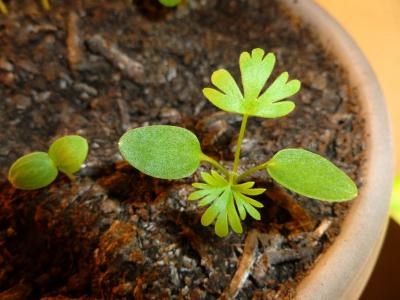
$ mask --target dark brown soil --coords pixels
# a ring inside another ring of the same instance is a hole
[[[211,226],[204,228],[199,222],[203,210],[186,201],[193,178],[172,182],[154,179],[141,174],[123,162],[117,148],[117,140],[127,129],[150,124],[174,124],[188,128],[200,137],[205,152],[230,166],[241,117],[219,111],[202,96],[201,89],[208,85],[212,71],[224,66],[238,76],[238,57],[242,51],[260,47],[276,53],[278,60],[275,75],[287,69],[292,78],[299,78],[303,84],[301,92],[293,99],[298,104],[294,113],[276,120],[250,119],[240,166],[248,167],[267,159],[278,150],[288,147],[302,147],[323,154],[343,169],[362,186],[361,170],[364,162],[364,122],[360,115],[357,98],[336,60],[324,51],[310,30],[288,17],[274,1],[192,0],[177,9],[167,10],[148,0],[127,7],[126,1],[61,1],[54,1],[51,13],[43,13],[35,1],[9,1],[10,16],[0,18],[0,142],[0,295],[0,299],[202,299],[229,298],[237,294],[239,299],[272,299],[293,298],[297,284],[312,267],[315,260],[334,239],[349,205],[319,202],[289,194],[274,184],[261,171],[255,178],[260,186],[269,186],[268,192],[258,198],[265,203],[262,221],[246,220],[244,235],[231,234],[223,239],[216,237]],[[91,152],[75,183],[61,175],[50,187],[30,192],[17,191],[6,182],[7,169],[16,158],[31,151],[45,151],[52,140],[66,134],[79,134],[90,140]]]

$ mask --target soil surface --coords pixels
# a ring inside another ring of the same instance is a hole
[[[334,240],[350,204],[335,204],[316,201],[291,194],[276,185],[262,171],[254,177],[259,186],[268,186],[267,192],[257,198],[264,203],[261,221],[245,220],[243,235],[231,234],[222,240],[213,233],[213,226],[203,227],[199,221],[204,209],[185,199],[192,190],[190,183],[199,179],[199,174],[181,181],[164,181],[145,176],[123,162],[117,148],[118,139],[127,129],[152,124],[174,124],[190,129],[200,138],[204,152],[230,166],[241,119],[238,115],[220,112],[202,96],[201,89],[210,85],[210,73],[223,66],[239,78],[238,57],[241,52],[260,47],[277,54],[277,66],[272,78],[286,69],[292,77],[302,80],[302,91],[293,98],[297,105],[294,112],[281,119],[250,119],[243,147],[241,167],[246,168],[265,161],[283,147],[302,147],[324,155],[344,170],[361,185],[365,151],[364,126],[356,94],[335,59],[324,51],[311,30],[286,14],[275,1],[191,0],[175,9],[165,9],[153,1],[136,1],[129,6],[126,1],[52,1],[53,9],[46,14],[35,1],[9,1],[10,16],[0,18],[0,193],[0,299],[228,299],[237,295],[237,299],[289,299],[294,297],[296,286],[312,267],[313,263]],[[89,140],[91,149],[87,160],[74,183],[61,174],[50,187],[34,191],[16,191],[6,180],[7,170],[15,159],[32,151],[46,151],[52,140],[67,134],[80,134]]]

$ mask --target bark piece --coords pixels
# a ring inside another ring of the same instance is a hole
[[[96,53],[100,54],[105,58],[112,64],[120,70],[127,76],[133,80],[140,83],[144,82],[144,69],[143,65],[139,62],[131,58],[124,53],[114,44],[108,42],[101,35],[96,35],[87,39],[90,50]]]

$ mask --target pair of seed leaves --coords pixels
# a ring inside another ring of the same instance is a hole
[[[88,145],[87,140],[80,136],[74,135],[69,135],[58,139],[52,143],[47,153],[45,152],[33,152],[22,157],[15,161],[11,167],[8,174],[8,179],[17,189],[28,190],[38,189],[46,186],[53,182],[57,176],[59,171],[65,173],[68,177],[72,179],[74,178],[73,174],[79,171],[88,154]]]
[[[295,104],[286,98],[298,93],[301,83],[297,80],[288,81],[288,72],[282,72],[266,90],[262,91],[273,70],[276,56],[272,53],[265,55],[264,50],[258,48],[249,53],[244,51],[240,56],[239,62],[243,89],[243,94],[231,74],[225,68],[212,73],[211,82],[218,88],[204,88],[203,93],[208,100],[222,110],[249,116],[268,118],[275,118],[287,115],[295,108]],[[132,165],[145,174],[162,179],[177,179],[190,176],[196,171],[202,161],[208,161],[207,157],[201,150],[200,143],[193,133],[183,128],[164,125],[156,125],[129,130],[120,138],[119,147],[124,158]],[[329,161],[319,155],[303,149],[285,149],[276,153],[266,164],[265,170],[277,182],[290,190],[314,199],[339,202],[353,199],[358,193],[356,185],[346,174]],[[204,226],[209,226],[216,218],[215,231],[220,237],[228,235],[228,221],[234,231],[238,233],[243,232],[240,220],[246,218],[246,212],[255,219],[260,220],[260,214],[255,208],[264,205],[248,196],[260,195],[265,189],[253,188],[255,182],[232,183],[215,171],[200,174],[206,183],[194,183],[193,186],[198,189],[189,196],[189,200],[200,200],[199,206],[211,204],[203,215],[201,221]]]
[[[125,159],[133,166],[145,174],[162,179],[177,179],[190,176],[197,170],[201,162],[206,160],[196,136],[190,131],[180,127],[164,125],[154,125],[131,130],[124,134],[120,140],[119,145],[120,150]],[[266,168],[267,173],[277,182],[290,190],[314,199],[338,202],[353,199],[357,194],[357,189],[354,183],[347,175],[328,160],[319,155],[303,149],[285,149],[276,153],[268,162]],[[201,175],[205,183],[193,183],[194,187],[199,190],[189,195],[189,200],[201,200],[197,205],[204,206],[213,202],[204,213],[201,220],[202,225],[209,226],[216,218],[215,231],[218,236],[223,237],[228,234],[228,221],[234,231],[238,233],[242,233],[242,227],[240,221],[246,219],[246,212],[256,220],[260,220],[260,213],[253,207],[260,208],[264,205],[250,197],[264,193],[265,189],[253,188],[254,181],[235,184],[230,183],[216,171],[211,171],[211,175],[204,172]]]

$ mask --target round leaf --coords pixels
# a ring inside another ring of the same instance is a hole
[[[78,171],[83,163],[86,159],[88,152],[88,145],[87,140],[82,137],[75,135],[69,135],[58,139],[51,145],[48,152],[50,157],[51,157],[60,171],[69,175],[70,175]]]
[[[34,152],[20,158],[14,162],[9,171],[8,175],[8,179],[14,187],[24,190],[29,190],[38,189],[46,186],[53,182],[57,176],[58,171],[54,163],[47,153],[43,152]]]
[[[356,197],[358,192],[355,183],[347,175],[328,160],[314,153],[301,149],[286,149],[278,152],[270,161],[267,166],[267,170],[271,177],[280,184],[288,189],[305,196],[319,200],[334,201],[345,201],[350,200]]]
[[[200,163],[202,155],[200,144],[196,136],[190,131],[180,127],[163,125],[154,125],[130,130],[123,135],[119,142],[119,148],[124,158],[133,166],[145,174],[155,177],[165,179],[178,179],[192,175],[198,167]]]

